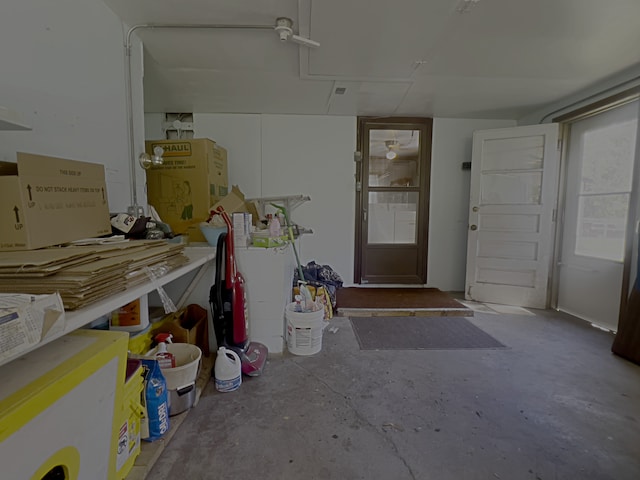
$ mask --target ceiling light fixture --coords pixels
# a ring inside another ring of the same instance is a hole
[[[387,140],[386,142],[385,140],[385,145],[388,150],[385,156],[388,160],[392,160],[396,158],[397,157],[397,153],[394,149],[398,146],[398,141],[396,140]]]
[[[469,12],[480,0],[462,0],[458,5],[456,9],[457,12],[461,14]]]

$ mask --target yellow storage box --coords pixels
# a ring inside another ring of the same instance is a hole
[[[127,333],[92,330],[79,330],[62,337],[3,366],[0,370],[0,462],[3,479],[41,479],[49,473],[64,474],[64,478],[72,480],[111,480],[116,478],[116,442],[119,426],[117,413],[122,405],[127,351]]]
[[[141,447],[141,438],[140,427],[144,408],[141,402],[141,397],[144,388],[143,371],[142,363],[138,360],[133,360],[129,359],[127,362],[127,373],[124,385],[124,391],[123,400],[119,414],[119,424],[116,461],[117,480],[124,480],[133,466],[136,458],[139,455]]]

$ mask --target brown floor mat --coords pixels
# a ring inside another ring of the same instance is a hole
[[[336,300],[338,314],[342,316],[444,316],[473,316],[473,311],[456,300],[450,295],[435,288],[368,288],[350,287],[337,289]]]

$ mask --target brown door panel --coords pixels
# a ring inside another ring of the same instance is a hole
[[[394,246],[370,246],[365,249],[363,265],[365,269],[362,276],[362,283],[423,283],[424,273],[423,268],[424,262],[419,259],[418,247],[410,248],[404,247],[398,248]]]

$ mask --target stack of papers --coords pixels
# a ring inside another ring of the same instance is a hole
[[[65,319],[62,301],[58,294],[32,296],[21,294],[0,294],[0,360],[14,356],[47,338],[63,332]]]

